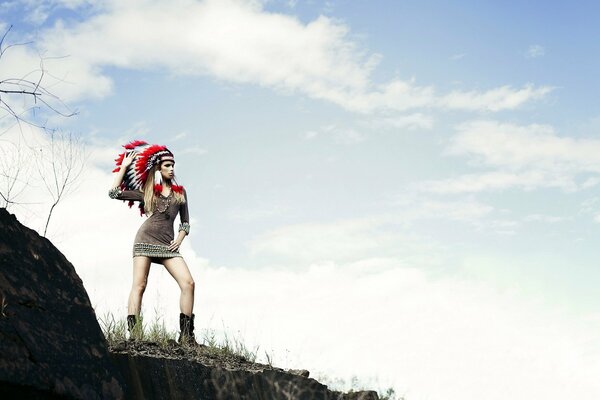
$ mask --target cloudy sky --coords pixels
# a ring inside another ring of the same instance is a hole
[[[122,203],[108,198],[113,161],[123,144],[135,139],[167,145],[176,155],[176,174],[189,193],[192,231],[181,249],[196,281],[196,325],[236,335],[284,368],[305,368],[346,388],[353,375],[367,388],[382,389],[391,386],[408,400],[466,399],[596,399],[600,394],[599,238],[600,234],[600,129],[597,6],[584,2],[462,2],[419,1],[185,0],[165,1],[25,0],[0,2],[0,29],[12,28],[4,43],[29,43],[7,49],[0,60],[0,79],[24,77],[42,81],[63,103],[49,99],[62,112],[78,112],[66,119],[41,107],[30,119],[81,137],[89,154],[82,179],[54,211],[47,235],[74,264],[100,316],[109,311],[124,317],[131,278],[131,246],[142,217]],[[45,145],[48,134],[5,117],[0,119],[3,169],[21,163],[32,178],[17,180],[17,203],[8,208],[24,223],[42,233],[51,202],[34,164],[14,150]],[[148,317],[159,313],[174,330],[179,312],[177,285],[160,266],[153,266],[143,308]],[[32,105],[13,98],[17,112]]]

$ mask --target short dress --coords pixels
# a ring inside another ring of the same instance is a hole
[[[184,194],[185,202],[178,204],[175,201],[173,191],[167,196],[160,194],[157,198],[157,206],[155,212],[150,215],[139,228],[134,240],[133,249],[133,257],[140,256],[146,256],[150,257],[152,262],[159,262],[160,259],[176,257],[182,257],[178,250],[174,251],[170,251],[168,247],[174,238],[174,222],[178,213],[180,217],[179,231],[183,231],[188,235],[190,230],[187,194],[184,189]],[[121,190],[119,187],[109,190],[109,197],[113,199],[124,200],[143,201],[143,192],[134,190]]]

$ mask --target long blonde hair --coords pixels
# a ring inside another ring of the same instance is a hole
[[[144,198],[144,211],[147,216],[153,213],[156,209],[157,203],[156,197],[154,190],[155,178],[155,172],[160,170],[160,163],[152,168],[149,172],[145,183],[143,188]],[[183,193],[174,192],[171,188],[173,197],[175,204],[185,203],[185,198]],[[172,181],[166,181],[170,184]]]

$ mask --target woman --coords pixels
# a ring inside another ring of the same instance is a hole
[[[134,240],[133,253],[133,282],[128,303],[128,314],[127,318],[130,335],[136,329],[140,329],[140,316],[142,296],[145,290],[151,263],[161,263],[177,282],[181,290],[180,303],[180,330],[179,343],[195,345],[193,304],[194,300],[194,282],[186,263],[178,250],[183,240],[190,232],[187,195],[182,186],[176,185],[174,178],[174,169],[175,161],[172,153],[164,146],[150,145],[142,141],[135,141],[123,146],[127,150],[117,158],[117,168],[112,172],[117,172],[113,185],[109,192],[110,199],[129,200],[130,208],[135,201],[139,202],[140,213],[149,217],[140,227]],[[177,238],[174,237],[173,224],[178,212],[181,218]]]

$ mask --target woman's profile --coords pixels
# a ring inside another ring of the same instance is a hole
[[[140,214],[148,217],[140,227],[135,237],[133,247],[133,281],[128,303],[128,313],[127,320],[130,336],[136,329],[140,329],[140,316],[142,297],[145,290],[151,263],[162,264],[177,282],[181,290],[180,303],[180,328],[179,343],[195,345],[193,303],[194,305],[194,282],[187,265],[179,252],[179,248],[184,238],[188,235],[190,230],[187,194],[183,187],[176,184],[174,173],[175,160],[173,154],[165,146],[149,144],[143,141],[134,141],[123,146],[126,150],[116,159],[117,167],[112,171],[117,173],[108,196],[113,199],[128,200],[130,208],[135,202],[139,202]],[[179,213],[180,219],[179,229],[176,238],[173,230],[175,218]]]

